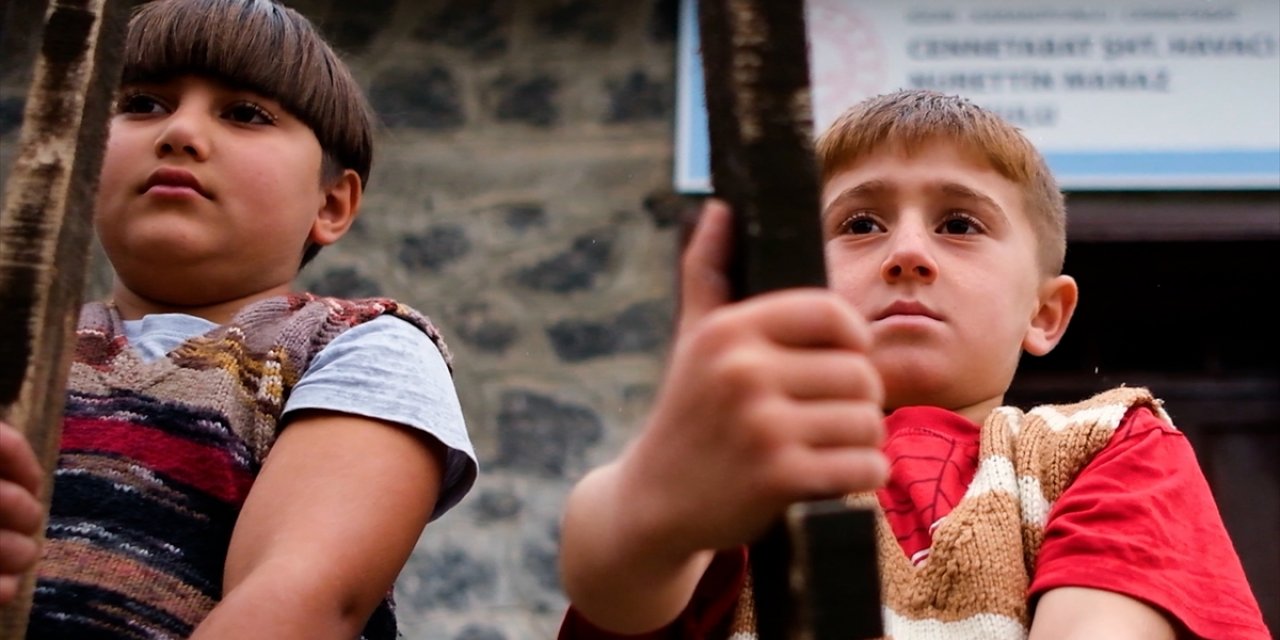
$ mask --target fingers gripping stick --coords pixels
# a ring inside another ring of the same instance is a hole
[[[790,287],[826,285],[820,222],[820,201],[816,162],[812,144],[812,111],[808,72],[808,50],[803,3],[772,0],[699,0],[699,31],[709,126],[712,183],[717,196],[728,202],[735,214],[735,238],[730,273],[733,296],[739,298]],[[758,636],[763,640],[803,639],[810,640],[873,638],[883,636],[872,513],[846,506],[841,500],[792,505],[785,519],[750,548]]]
[[[0,417],[25,434],[47,475],[43,484],[46,517],[61,430],[61,419],[73,337],[87,265],[93,197],[105,145],[110,102],[119,79],[124,24],[134,0],[53,0],[50,4],[25,109],[18,153],[7,181],[0,221]],[[24,638],[34,576],[28,572],[21,585],[19,597],[0,610],[0,640],[18,640]]]

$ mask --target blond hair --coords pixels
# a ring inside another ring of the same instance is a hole
[[[1055,275],[1061,272],[1066,249],[1066,218],[1064,198],[1042,155],[1018,129],[995,114],[961,97],[923,90],[903,90],[866,99],[847,110],[817,139],[816,148],[823,183],[867,155],[890,144],[901,144],[909,154],[929,141],[944,139],[981,156],[999,173],[1021,188],[1028,217],[1037,238],[1039,264],[1046,274]]]

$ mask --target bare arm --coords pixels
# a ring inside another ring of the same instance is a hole
[[[713,552],[683,547],[662,532],[661,527],[637,510],[618,464],[614,463],[591,472],[575,488],[570,496],[564,517],[561,560],[565,586],[571,601],[599,624],[621,633],[638,633],[661,627],[675,618],[685,607],[713,556]]]
[[[707,207],[683,260],[680,326],[666,377],[652,411],[638,438],[611,464],[589,474],[571,492],[563,521],[561,563],[565,590],[577,611],[597,626],[620,634],[654,631],[677,617],[687,604],[716,550],[733,548],[756,539],[790,503],[809,498],[835,496],[879,486],[888,470],[878,446],[883,432],[880,381],[864,352],[871,342],[864,321],[832,292],[816,290],[777,292],[730,305],[725,270],[730,229],[728,210],[714,203]]]
[[[250,493],[233,532],[224,573],[224,598],[196,631],[192,639],[256,637],[304,640],[357,637],[374,609],[391,586],[423,530],[438,497],[443,469],[443,446],[398,426],[346,414],[307,412],[287,426],[272,449]]]
[[[1173,626],[1160,612],[1140,601],[1114,592],[1088,588],[1064,587],[1050,590],[1042,596],[1036,609],[1030,634],[1030,640],[1173,640],[1176,636]]]

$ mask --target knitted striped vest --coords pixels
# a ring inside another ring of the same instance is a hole
[[[1075,404],[1039,406],[1025,413],[1013,407],[999,407],[986,418],[980,434],[980,458],[975,477],[960,502],[936,527],[928,563],[915,567],[901,549],[873,493],[850,496],[848,502],[876,510],[886,638],[897,640],[971,639],[1025,639],[1030,625],[1026,597],[1050,508],[1086,464],[1106,445],[1127,412],[1135,406],[1148,406],[1158,418],[1171,422],[1159,403],[1146,389],[1120,387]],[[753,601],[749,575],[735,612],[730,633],[731,640],[756,639]]]
[[[186,638],[206,616],[222,596],[222,577],[230,537],[243,502],[276,437],[284,402],[314,356],[341,332],[387,313],[409,321],[429,335],[449,362],[448,352],[431,322],[409,308],[387,299],[349,301],[298,294],[267,299],[246,307],[228,323],[184,342],[162,359],[145,363],[128,345],[118,312],[103,303],[90,303],[81,310],[47,533],[27,638]],[[364,638],[393,638],[397,634],[390,592],[370,619]]]

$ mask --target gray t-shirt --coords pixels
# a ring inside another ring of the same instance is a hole
[[[418,430],[440,441],[447,449],[444,474],[440,496],[431,518],[437,518],[460,501],[476,482],[477,463],[451,376],[439,350],[425,333],[400,318],[384,315],[343,332],[319,352],[296,384],[283,409],[282,417],[305,408],[332,411],[385,420]],[[177,313],[149,315],[139,320],[124,321],[125,337],[144,360],[159,360],[186,340],[212,330],[217,324],[199,317]]]

